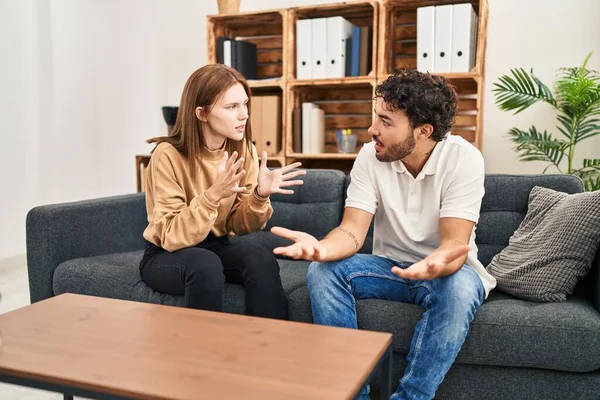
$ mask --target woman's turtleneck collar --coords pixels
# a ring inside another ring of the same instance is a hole
[[[208,160],[219,160],[223,157],[225,150],[227,142],[227,140],[225,140],[222,145],[219,149],[211,150],[204,146],[203,149],[202,153],[202,157]]]

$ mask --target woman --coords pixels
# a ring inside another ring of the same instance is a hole
[[[148,225],[143,234],[148,243],[140,267],[141,278],[153,289],[160,292],[184,296],[186,307],[218,311],[222,310],[224,281],[245,285],[246,314],[281,319],[287,318],[287,300],[283,290],[277,261],[269,250],[253,243],[233,244],[227,239],[231,234],[242,235],[264,228],[273,211],[269,198],[272,193],[290,194],[294,192],[285,187],[302,184],[302,180],[292,180],[306,171],[291,171],[301,164],[297,163],[275,170],[266,168],[266,152],[262,154],[259,168],[257,151],[253,145],[249,118],[250,106],[250,90],[243,76],[236,70],[220,64],[205,66],[192,73],[185,86],[172,135],[150,139],[148,143],[156,143],[146,173],[146,201]]]

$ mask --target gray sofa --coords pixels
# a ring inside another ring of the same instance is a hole
[[[600,399],[600,283],[598,279],[599,260],[597,255],[593,270],[564,303],[535,303],[517,299],[498,290],[493,291],[477,313],[463,348],[438,392],[438,398],[446,399]],[[171,305],[182,305],[184,298],[153,292],[140,278],[138,268],[145,243],[141,235],[146,223],[144,194],[133,194],[72,203],[42,206],[32,209],[27,216],[27,255],[31,301],[36,302],[55,295],[68,292]],[[309,232],[321,238],[341,221],[348,179],[342,172],[331,170],[309,170],[303,186],[292,196],[273,196],[274,214],[265,231],[233,239],[256,242],[271,249],[286,242],[267,231],[271,226],[276,225]],[[487,175],[485,183],[486,192],[476,233],[480,259],[485,266],[496,253],[503,249],[527,211],[528,195],[533,186],[539,185],[571,193],[582,191],[582,181],[570,176],[527,176]],[[414,327],[422,312],[419,306],[380,300],[361,300],[357,302],[359,328],[393,333],[393,363],[394,385],[401,374]],[[289,301],[290,320],[312,322],[310,302],[305,280],[308,262],[280,259],[281,275]],[[244,308],[243,287],[228,283],[225,293],[226,312],[241,313]],[[373,239],[369,236],[361,251],[370,253]]]

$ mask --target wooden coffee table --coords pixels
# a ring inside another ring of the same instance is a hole
[[[66,399],[71,399],[73,395],[101,399],[263,399],[352,399],[379,366],[382,373],[381,398],[389,399],[391,383],[391,334],[338,328],[213,312],[70,294],[64,294],[0,315],[0,381],[64,393]]]

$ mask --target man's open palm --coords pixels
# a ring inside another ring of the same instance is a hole
[[[405,279],[418,280],[430,280],[438,278],[446,271],[446,267],[456,259],[465,255],[471,250],[471,247],[467,245],[463,245],[451,250],[438,250],[427,257],[423,260],[413,264],[409,267],[404,269],[397,267],[392,267],[391,272],[400,277]]]
[[[294,244],[284,247],[278,247],[273,250],[274,254],[296,259],[301,259],[311,261],[324,261],[326,258],[326,250],[322,244],[314,237],[306,233],[298,231],[295,231],[280,227],[274,227],[270,230],[275,235],[294,241]]]

